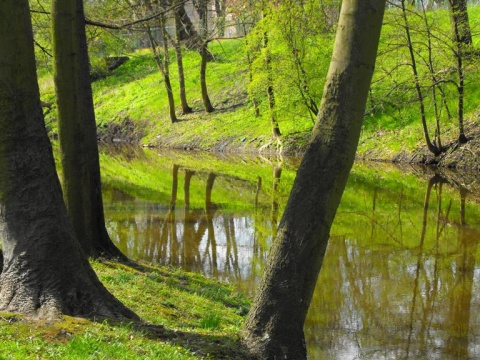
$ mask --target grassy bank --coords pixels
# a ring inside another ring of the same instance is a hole
[[[215,60],[208,63],[207,80],[211,100],[216,110],[208,115],[202,109],[199,77],[200,57],[196,51],[186,51],[184,57],[188,101],[194,109],[194,114],[179,115],[180,122],[173,124],[169,121],[167,100],[162,78],[148,49],[129,54],[130,60],[104,78],[93,83],[95,105],[99,131],[102,138],[140,142],[145,145],[177,148],[228,151],[257,151],[270,141],[270,123],[266,98],[260,98],[260,116],[256,118],[252,100],[246,95],[249,79],[244,40],[230,40],[210,43],[210,48]],[[398,37],[398,27],[390,25],[396,21],[392,13],[388,13],[382,35],[381,44],[364,126],[359,145],[359,157],[403,161],[420,160],[425,161],[430,157],[425,148],[419,112],[419,105],[415,98],[412,76],[409,66],[405,47],[391,52],[391,39]],[[299,103],[280,95],[277,104],[277,113],[285,150],[301,152],[307,141],[313,124],[306,111]],[[477,138],[479,121],[477,104],[480,97],[480,72],[475,58],[465,67],[465,121],[467,125],[467,136]],[[451,117],[446,117],[444,110],[441,121],[442,142],[446,145],[450,144],[457,138],[456,109],[456,91],[453,85],[445,85],[446,103],[450,109]],[[52,76],[46,69],[40,71],[40,84],[43,102],[55,103]],[[446,9],[430,13],[431,25],[449,35],[449,18]],[[174,55],[171,54],[171,75],[177,108],[179,108],[177,77]],[[435,125],[432,102],[426,99],[428,129],[433,135]],[[471,27],[475,29],[480,18],[480,6],[470,6]],[[52,132],[56,132],[56,115],[54,105],[47,115],[47,123]],[[328,53],[318,59],[317,66],[325,72],[321,77],[325,77],[330,57]],[[437,52],[436,57],[445,56],[443,60],[447,65],[451,59],[444,54]],[[479,40],[474,31],[474,47],[479,48]],[[426,84],[425,93],[429,91],[425,78],[428,74],[421,74]],[[474,146],[470,146],[466,152],[472,151],[476,154]],[[332,36],[325,36],[325,41],[332,42]],[[394,75],[388,75],[391,69],[397,69]],[[454,72],[448,75],[454,79]]]
[[[240,329],[249,306],[247,300],[226,285],[206,279],[202,276],[171,268],[144,266],[134,268],[110,262],[94,262],[93,266],[100,279],[111,292],[132,309],[145,321],[141,324],[116,324],[103,321],[96,322],[80,318],[66,318],[62,321],[49,323],[29,322],[20,317],[9,314],[0,314],[0,359],[174,359],[223,358],[237,359],[248,358],[247,352],[238,343]]]

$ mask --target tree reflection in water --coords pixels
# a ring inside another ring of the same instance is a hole
[[[480,358],[480,347],[476,346],[475,335],[480,329],[480,319],[473,315],[479,312],[480,298],[473,295],[479,292],[479,271],[476,261],[480,227],[480,210],[478,204],[478,194],[433,173],[424,181],[407,172],[356,164],[337,215],[305,329],[311,359],[463,359]],[[127,195],[127,191],[108,189],[106,195],[106,210],[108,229],[117,245],[131,257],[184,268],[230,282],[251,295],[262,273],[270,244],[289,192],[295,171],[288,163],[267,163],[259,167],[258,162],[253,161],[253,171],[244,169],[252,164],[242,160],[236,169],[226,175],[217,168],[213,170],[177,163],[165,167],[162,181],[165,191],[155,192],[146,200]],[[183,182],[183,191],[177,189]]]

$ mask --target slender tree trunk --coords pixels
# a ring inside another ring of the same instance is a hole
[[[385,0],[343,0],[333,55],[317,122],[309,145],[300,167],[274,242],[263,278],[243,329],[244,342],[254,353],[268,359],[305,359],[306,355],[303,327],[306,316],[328,241],[330,229],[354,159],[364,115],[367,97],[373,72],[385,4]]]
[[[162,37],[163,53],[164,71],[163,75],[164,75],[165,86],[168,98],[169,106],[170,118],[173,123],[178,121],[175,112],[175,105],[172,86],[171,87],[170,74],[170,63],[169,54],[168,37],[166,29],[166,20],[165,15],[160,17],[160,24]]]
[[[215,5],[216,21],[216,30],[218,37],[222,38],[225,34],[225,23],[226,17],[225,0],[215,0],[214,5]]]
[[[208,0],[199,0],[196,4],[196,10],[199,17],[200,37],[201,42],[199,51],[201,56],[200,77],[201,91],[202,95],[202,99],[205,111],[209,113],[214,111],[214,107],[212,105],[208,94],[208,90],[206,80],[206,71],[209,51],[208,50],[208,27],[207,4]]]
[[[63,171],[64,196],[77,238],[87,256],[104,256],[120,258],[126,260],[125,256],[120,252],[112,242],[105,228],[96,127],[91,86],[89,74],[89,63],[85,31],[83,4],[82,0],[53,0],[52,5],[52,23],[55,75],[55,85],[58,109],[58,120],[61,156]]]
[[[25,0],[2,0],[0,4],[0,50],[2,57],[0,65],[0,222],[3,226],[3,254],[5,259],[0,277],[0,311],[17,312],[38,317],[55,318],[61,314],[129,319],[137,319],[136,315],[124,306],[105,289],[96,276],[75,238],[75,234],[62,198],[61,188],[55,169],[51,146],[45,129],[36,78],[32,31],[30,20],[29,3]]]
[[[175,111],[175,107],[172,88],[169,75],[168,60],[165,59],[168,55],[168,52],[163,54],[163,56],[160,54],[157,48],[157,44],[154,38],[150,27],[147,26],[146,30],[155,61],[159,70],[163,77],[169,105],[169,116],[172,123],[178,122]]]
[[[265,65],[267,73],[267,89],[266,89],[268,101],[272,134],[273,139],[280,139],[281,135],[276,113],[276,106],[275,93],[273,85],[273,76],[272,72],[271,59],[269,45],[269,40],[267,32],[264,32],[263,37],[263,46],[265,50]],[[264,18],[267,16],[264,12]]]
[[[438,149],[432,142],[430,138],[427,124],[426,119],[425,107],[416,63],[415,50],[414,52],[413,44],[411,39],[410,30],[405,4],[405,0],[401,0],[402,16],[404,21],[406,34],[407,38],[407,45],[409,52],[411,60],[411,66],[414,78],[415,88],[417,95],[417,99],[419,103],[422,126],[426,144],[429,151],[435,155],[439,155],[441,153],[441,149]]]
[[[176,0],[175,3],[176,8],[174,13],[176,37],[174,47],[175,49],[178,71],[179,86],[180,92],[180,97],[183,115],[188,114],[193,112],[192,108],[188,104],[186,95],[185,76],[184,71],[182,51],[181,44],[181,31],[182,27],[179,13],[177,9],[178,7],[179,0]]]
[[[215,110],[211,102],[208,94],[208,90],[206,80],[207,56],[208,51],[207,48],[208,44],[207,42],[202,46],[201,51],[201,61],[200,78],[202,98],[203,104],[206,112],[209,113],[214,111]]]
[[[473,49],[472,36],[468,16],[466,0],[448,0],[453,36],[453,40],[456,47],[455,55],[457,63],[458,85],[457,83],[458,99],[458,128],[459,132],[458,141],[460,144],[468,142],[468,140],[465,134],[464,127],[464,81],[465,77],[464,64],[464,60],[471,56]]]

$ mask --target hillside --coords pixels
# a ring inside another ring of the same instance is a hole
[[[195,51],[186,51],[184,55],[188,100],[195,113],[187,115],[179,115],[180,121],[173,124],[169,122],[167,100],[161,76],[148,50],[144,50],[128,55],[131,59],[104,78],[93,83],[99,138],[104,141],[138,143],[147,146],[215,151],[269,152],[278,150],[271,142],[271,132],[267,104],[265,99],[260,98],[260,116],[256,117],[252,101],[248,94],[249,73],[244,40],[227,40],[220,42],[212,42],[209,46],[215,60],[208,63],[207,80],[210,96],[216,111],[206,114],[202,108],[199,78],[200,57]],[[359,144],[358,157],[373,160],[431,163],[452,167],[480,168],[478,163],[479,121],[477,101],[480,96],[480,74],[475,57],[466,68],[465,97],[465,115],[466,133],[471,142],[461,146],[456,145],[455,91],[447,92],[446,104],[453,110],[451,116],[442,118],[442,144],[449,149],[439,157],[435,158],[426,150],[417,102],[411,94],[400,102],[400,94],[412,92],[412,88],[397,89],[399,84],[407,84],[412,81],[410,73],[403,71],[391,77],[385,77],[386,69],[394,68],[399,60],[391,55],[385,55],[395,28],[387,24],[384,29],[364,127]],[[282,134],[282,144],[284,153],[302,153],[314,122],[297,101],[287,99],[289,94],[279,94],[277,101],[277,113]],[[54,103],[53,83],[51,74],[44,69],[39,71],[42,100],[49,103]],[[330,41],[330,45],[325,47],[326,55],[318,59],[318,68],[322,69],[324,78],[328,66],[332,37],[326,37],[324,41]],[[174,55],[171,53],[171,72],[177,108],[179,108],[177,77]],[[47,124],[52,133],[56,133],[55,106],[47,114]],[[426,103],[430,132],[434,132],[433,104]],[[448,15],[445,11],[438,11],[432,14],[432,22],[446,20]],[[480,18],[480,6],[471,6],[470,11],[472,19]],[[478,48],[478,37],[474,37],[475,47]],[[442,21],[448,28],[448,21]]]

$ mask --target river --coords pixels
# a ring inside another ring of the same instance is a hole
[[[458,173],[436,173],[432,169],[413,167],[398,167],[391,164],[355,163],[333,226],[329,243],[305,327],[309,359],[480,359],[480,288],[480,268],[478,259],[480,232],[480,195],[473,175]],[[107,228],[114,242],[131,258],[181,268],[234,284],[241,291],[253,295],[262,273],[270,246],[292,185],[300,159],[218,155],[200,153],[162,152],[146,149],[108,148],[101,151],[102,174]]]

